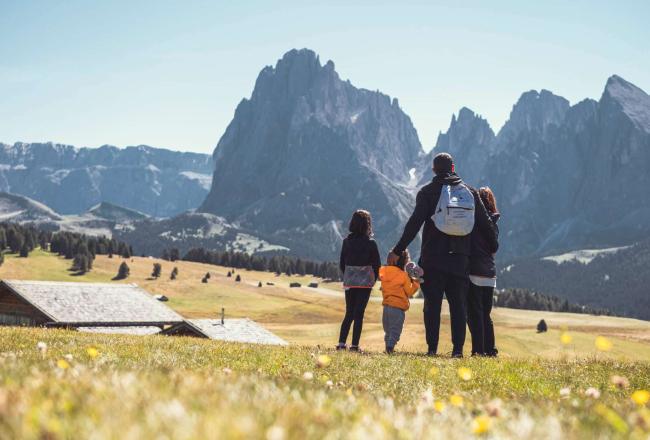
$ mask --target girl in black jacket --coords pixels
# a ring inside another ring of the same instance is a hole
[[[364,210],[356,210],[353,215],[349,225],[349,234],[343,241],[340,258],[340,268],[343,274],[343,282],[345,290],[346,312],[341,326],[339,341],[337,349],[345,349],[350,327],[354,321],[354,325],[350,351],[359,351],[359,342],[361,334],[365,310],[369,299],[372,288],[378,276],[379,269],[381,264],[380,257],[376,242],[372,238],[372,220],[369,212]]]
[[[494,327],[490,315],[492,307],[494,291],[496,287],[496,269],[493,249],[487,237],[483,236],[480,232],[472,233],[472,241],[470,263],[470,288],[468,298],[468,324],[472,338],[472,355],[496,356],[498,351],[495,345]],[[489,187],[482,187],[479,191],[479,195],[494,225],[494,229],[498,238],[498,228],[496,224],[500,216],[497,210],[495,197]]]

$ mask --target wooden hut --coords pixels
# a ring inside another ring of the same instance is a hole
[[[90,283],[2,280],[0,284],[0,325],[63,327],[97,332],[118,333],[150,334],[158,332],[164,328],[184,322],[183,317],[155,299],[145,291],[134,284],[110,283]]]
[[[162,334],[180,336],[191,336],[231,342],[248,343],[271,345],[287,345],[287,342],[277,336],[260,325],[249,319],[246,318],[242,319],[188,319],[163,330]]]

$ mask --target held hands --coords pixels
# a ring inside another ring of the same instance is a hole
[[[390,265],[396,265],[399,259],[399,256],[392,251],[390,252],[389,253],[387,259],[387,264]]]

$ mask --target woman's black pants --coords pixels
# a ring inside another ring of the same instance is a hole
[[[470,283],[468,299],[468,324],[471,335],[472,343],[472,354],[493,356],[497,354],[497,350],[495,346],[495,339],[493,323],[490,314],[492,309],[494,289],[493,287],[481,287]]]
[[[339,341],[340,344],[345,344],[352,324],[354,322],[351,346],[358,346],[362,330],[364,314],[371,292],[371,288],[351,288],[346,290],[345,289],[346,311],[341,327]]]

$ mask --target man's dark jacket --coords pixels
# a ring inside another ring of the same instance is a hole
[[[468,186],[474,197],[475,207],[475,224],[472,233],[463,237],[450,236],[437,229],[432,219],[444,184],[454,186],[463,183],[460,177],[454,173],[447,173],[435,176],[431,182],[420,189],[417,195],[415,209],[405,227],[401,238],[392,251],[399,255],[409,245],[423,226],[421,250],[419,264],[425,271],[425,280],[427,271],[436,270],[449,273],[456,276],[467,277],[469,273],[469,266],[471,251],[472,235],[478,233],[485,237],[490,250],[494,253],[498,250],[497,234],[495,227],[476,190]]]

